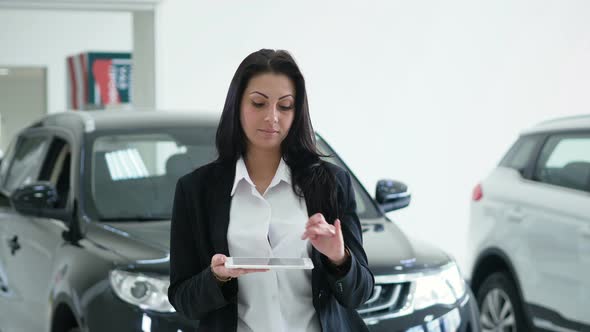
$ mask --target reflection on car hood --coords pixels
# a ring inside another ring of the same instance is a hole
[[[411,240],[393,223],[384,219],[363,220],[363,243],[369,262],[369,266],[375,275],[406,273],[441,266],[449,262],[449,257],[440,250],[423,242]],[[151,265],[159,270],[168,268],[170,221],[151,221],[149,222],[120,222],[98,223],[89,228],[88,237],[114,251],[139,265]]]
[[[447,264],[451,259],[441,250],[424,242],[409,238],[393,223],[384,219],[363,220],[363,245],[368,258],[370,268],[375,275],[396,274],[414,272],[421,270],[435,268]]]
[[[129,268],[136,268],[140,270],[165,274],[169,274],[169,243],[170,221],[152,221],[148,222],[92,222],[88,224],[86,238],[97,246],[107,250],[111,251],[124,258],[127,263]]]

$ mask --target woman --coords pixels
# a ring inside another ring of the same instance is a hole
[[[304,78],[292,57],[287,52],[262,49],[247,56],[239,66],[231,82],[216,135],[218,159],[180,178],[177,184],[172,215],[169,300],[178,312],[191,319],[200,319],[200,331],[360,331],[367,329],[355,309],[370,297],[374,283],[362,244],[362,235],[350,175],[338,166],[320,160],[309,115]],[[310,257],[314,264],[314,270],[274,270],[228,269],[224,267],[225,258],[231,255],[237,257]]]

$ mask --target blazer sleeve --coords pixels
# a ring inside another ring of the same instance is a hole
[[[197,207],[192,211],[197,211],[196,221],[191,218],[190,210],[187,204],[187,198],[181,180],[176,183],[171,223],[170,242],[170,285],[168,289],[168,299],[177,312],[191,319],[200,319],[212,311],[223,307],[229,303],[226,298],[228,294],[223,290],[227,285],[220,286],[214,277],[210,267],[210,258],[207,252],[199,252],[199,239],[190,224],[206,222],[199,217],[201,207]],[[189,200],[194,204],[197,200]]]
[[[343,171],[337,175],[338,180],[341,181],[343,189],[343,212],[340,218],[344,241],[345,246],[349,249],[350,255],[350,259],[346,264],[347,271],[343,273],[335,273],[331,266],[328,258],[322,254],[320,260],[326,273],[324,274],[332,293],[340,304],[345,307],[354,309],[360,306],[370,298],[374,287],[374,277],[368,266],[368,260],[362,244],[362,231],[359,219],[356,213],[356,203],[354,190],[349,172]]]

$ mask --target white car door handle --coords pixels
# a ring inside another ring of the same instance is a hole
[[[515,210],[509,210],[506,215],[506,219],[510,222],[521,223],[524,218],[524,216],[522,212]]]

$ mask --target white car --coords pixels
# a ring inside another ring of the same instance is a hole
[[[547,121],[523,132],[492,173],[475,187],[471,203],[467,268],[466,272],[479,306],[483,331],[590,331],[590,114]]]

